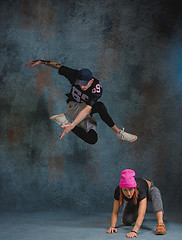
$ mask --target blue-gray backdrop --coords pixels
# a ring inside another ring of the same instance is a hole
[[[121,171],[126,168],[131,168],[136,171],[137,176],[151,179],[161,190],[166,210],[177,209],[182,201],[181,177],[182,169],[181,161],[182,109],[182,15],[180,6],[177,1],[157,0],[150,1],[140,0],[77,0],[7,0],[0,3],[1,12],[0,17],[0,52],[0,86],[1,90],[0,101],[1,108],[0,121],[0,210],[30,210],[58,208],[65,208],[94,211],[111,211],[112,207],[114,189],[119,182]],[[127,131],[138,135],[138,141],[132,144],[119,142],[112,131],[97,116],[99,141],[93,146],[84,143],[71,132],[59,142],[60,127],[48,119],[51,115],[65,112],[66,102],[65,93],[70,91],[70,84],[66,79],[58,75],[56,70],[42,65],[32,69],[24,67],[26,63],[36,59],[43,59],[55,61],[76,69],[89,68],[93,71],[95,77],[101,81],[104,91],[101,99],[107,107],[110,114],[118,126],[124,126]]]

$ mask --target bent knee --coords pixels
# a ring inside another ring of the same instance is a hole
[[[102,102],[96,102],[95,104],[97,105],[95,105],[98,112],[101,111],[107,111],[106,107],[105,106]]]
[[[97,133],[93,130],[91,129],[89,132],[89,137],[87,143],[91,144],[92,145],[96,144],[97,140],[98,142],[98,137]]]
[[[123,220],[123,224],[127,226],[131,226],[133,222],[131,222],[127,220]]]
[[[98,139],[98,138],[90,141],[87,142],[92,145],[96,144],[96,143]]]
[[[124,225],[129,226],[131,226],[136,220],[136,218],[132,215],[130,216],[124,216],[122,220]]]

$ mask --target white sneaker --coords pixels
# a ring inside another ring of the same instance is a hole
[[[58,114],[60,115],[55,115],[50,117],[50,119],[56,122],[61,125],[64,125],[68,123],[68,121],[65,114]]]
[[[123,141],[129,142],[133,142],[137,140],[137,136],[135,135],[129,134],[131,133],[124,132],[124,127],[122,131],[121,129],[119,133],[116,133],[116,135],[118,139],[118,140]]]

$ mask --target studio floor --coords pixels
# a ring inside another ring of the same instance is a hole
[[[111,213],[94,213],[90,214],[86,213],[82,213],[82,214],[69,211],[62,211],[57,211],[35,212],[2,212],[0,215],[0,240],[82,240],[80,239],[89,240],[115,240],[128,239],[124,236],[131,230],[131,227],[120,225],[121,221],[118,222],[118,233],[112,234],[106,234],[107,229],[110,225],[110,219]],[[147,213],[146,217],[137,239],[144,240],[156,240],[154,239],[163,240],[180,240],[182,232],[182,222],[179,220],[181,216],[175,215],[167,218],[165,222],[167,231],[167,234],[162,236],[157,236],[154,234],[156,221],[155,220],[155,215]]]

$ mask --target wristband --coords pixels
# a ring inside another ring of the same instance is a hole
[[[133,232],[137,234],[137,232],[133,230],[130,232]]]

